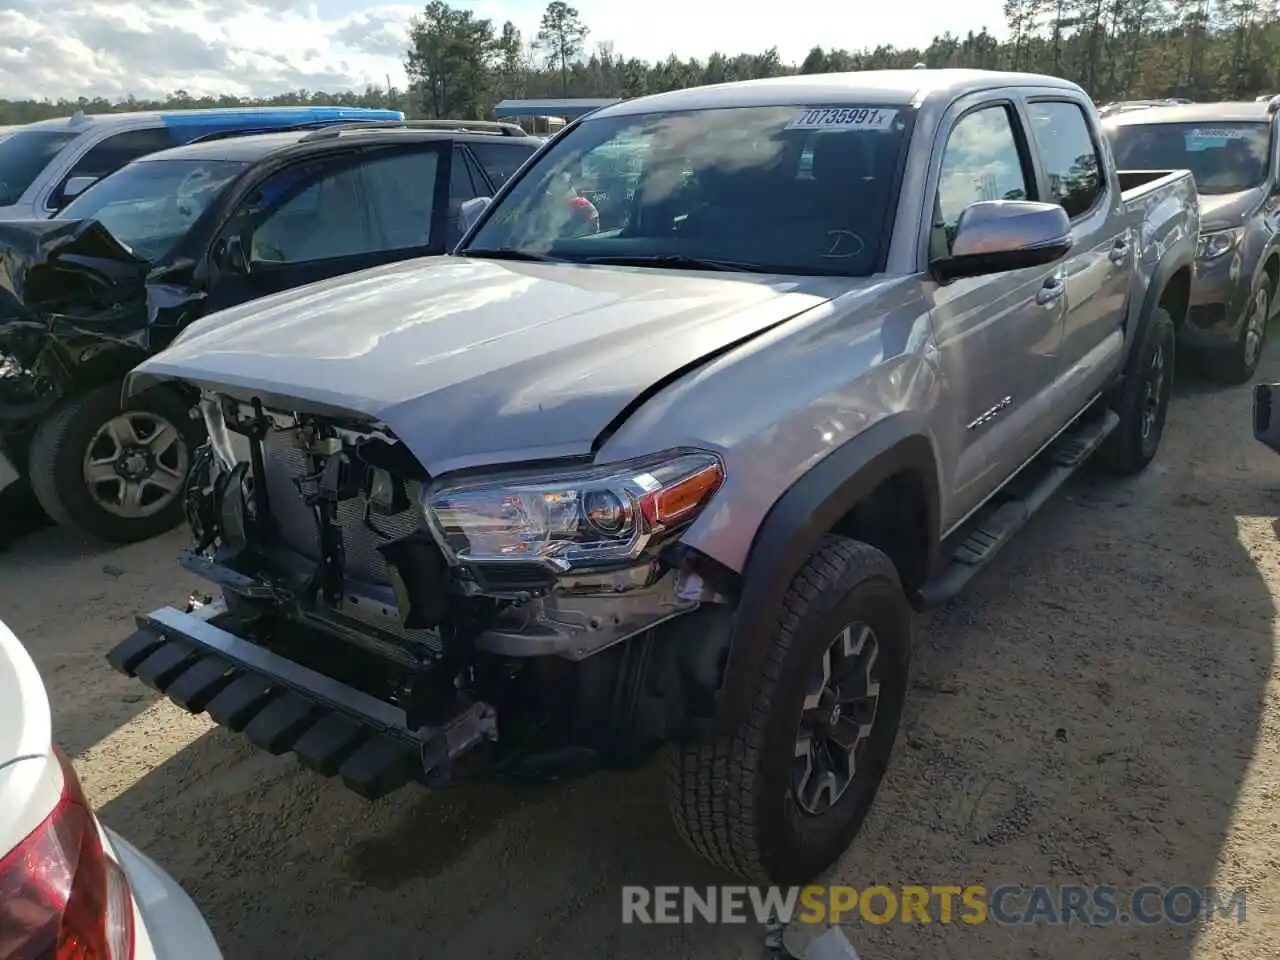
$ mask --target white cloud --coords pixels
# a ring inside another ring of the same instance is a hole
[[[332,90],[391,82],[402,87],[408,21],[424,4],[381,0],[5,0],[0,13],[0,97],[157,96],[182,88],[196,94],[264,94],[300,88]],[[589,43],[611,42],[618,54],[659,60],[669,54],[704,57],[717,48],[729,53],[761,51],[776,44],[785,60],[799,60],[813,44],[856,49],[884,44],[919,45],[947,29],[959,34],[985,26],[1002,34],[1001,0],[979,0],[965,5],[946,0],[899,0],[890,11],[853,11],[841,0],[734,0],[580,0],[576,5],[590,30]],[[454,0],[498,25],[510,19],[532,40],[544,5],[537,0]]]

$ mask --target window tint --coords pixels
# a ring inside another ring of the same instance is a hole
[[[1046,199],[1059,203],[1072,219],[1087,212],[1102,194],[1101,164],[1084,115],[1077,104],[1065,102],[1035,102],[1028,105],[1031,122],[1031,133],[1047,174],[1050,196]]]
[[[78,131],[18,130],[0,138],[0,207],[16,203],[46,167],[68,143],[82,134]]]
[[[300,263],[360,254],[378,248],[372,227],[361,199],[358,167],[346,165],[311,165],[287,169],[268,180],[250,203],[252,230],[251,259],[271,263]]]
[[[535,149],[532,145],[510,143],[494,142],[492,143],[473,143],[469,146],[492,182],[495,190],[503,185],[518,168],[531,156]]]
[[[178,143],[167,128],[156,128],[128,131],[111,136],[100,142],[89,150],[78,160],[59,186],[53,198],[55,203],[60,202],[62,189],[67,181],[74,177],[90,176],[100,178],[114,172],[129,162],[142,156],[172,147]]]
[[[392,154],[372,159],[360,167],[376,231],[376,246],[370,249],[395,250],[430,245],[437,172],[440,161],[440,151],[432,149]]]
[[[991,106],[965,115],[952,130],[943,153],[937,199],[938,226],[945,227],[945,245],[948,252],[960,217],[964,210],[975,202],[993,200],[1025,200],[1031,196],[1008,109],[1004,106]],[[945,255],[944,251],[935,249],[932,256]]]

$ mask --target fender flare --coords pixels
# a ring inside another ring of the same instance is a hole
[[[749,713],[758,688],[777,615],[793,579],[830,530],[861,500],[887,478],[904,471],[918,472],[925,492],[929,541],[928,569],[934,570],[939,549],[940,513],[940,490],[935,453],[921,414],[903,413],[887,417],[831,452],[798,480],[773,504],[757,531],[742,572],[739,599],[730,636],[728,654],[716,699],[716,729],[723,733],[733,732]]]
[[[1142,343],[1143,337],[1154,313],[1163,298],[1170,280],[1178,270],[1185,268],[1193,273],[1194,267],[1194,250],[1161,260],[1154,269],[1129,338],[1129,350],[1124,367],[1124,374],[1128,375],[1133,373],[1139,360],[1135,345]],[[1174,318],[1175,326],[1180,327],[1186,322],[1184,318]]]

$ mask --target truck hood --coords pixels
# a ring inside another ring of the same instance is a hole
[[[191,324],[169,348],[136,367],[127,389],[136,391],[161,380],[183,380],[245,399],[258,396],[264,404],[302,412],[353,415],[385,424],[433,474],[498,462],[589,455],[596,438],[647,393],[707,358],[830,299],[836,292],[832,278],[799,278],[439,257],[394,264],[322,282],[223,311]]]
[[[1257,208],[1264,198],[1265,190],[1261,187],[1229,194],[1200,195],[1198,199],[1201,215],[1201,232],[1209,232],[1227,229],[1241,225]]]

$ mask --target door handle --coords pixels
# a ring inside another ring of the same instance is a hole
[[[1112,263],[1119,264],[1123,262],[1127,259],[1129,251],[1129,245],[1127,241],[1119,241],[1114,245],[1109,254],[1109,258]]]
[[[1066,291],[1066,284],[1060,277],[1047,279],[1035,297],[1035,302],[1040,305],[1048,305],[1060,299]]]

